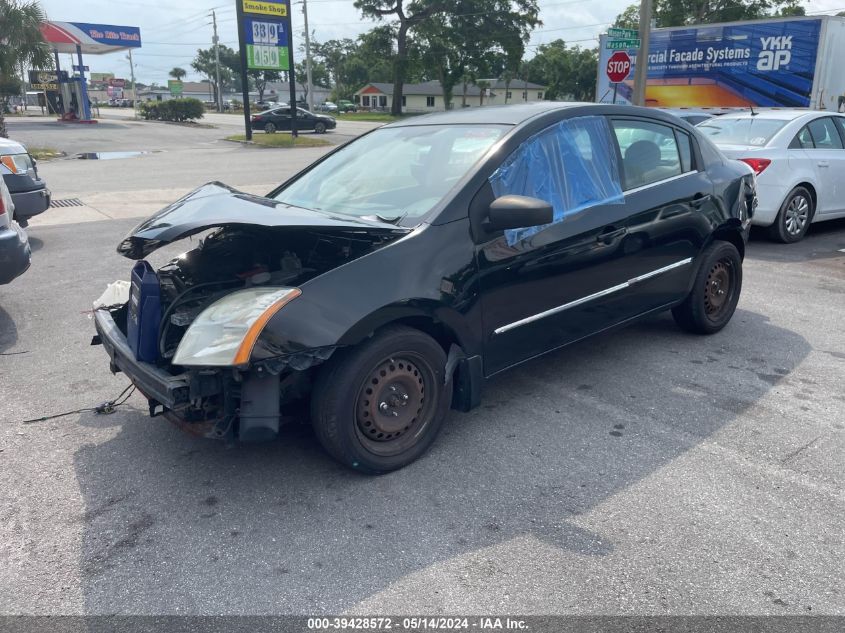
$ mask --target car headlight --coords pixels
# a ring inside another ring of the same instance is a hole
[[[254,288],[234,292],[216,301],[202,312],[189,327],[178,347],[172,364],[188,366],[236,366],[248,364],[258,337],[269,320],[285,305],[300,295],[301,291],[296,288]]]

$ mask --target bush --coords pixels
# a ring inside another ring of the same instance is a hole
[[[204,116],[204,108],[203,104],[200,100],[191,98],[180,98],[166,101],[151,101],[140,104],[139,111],[142,116],[147,120],[171,121],[180,122],[189,121],[199,119]]]

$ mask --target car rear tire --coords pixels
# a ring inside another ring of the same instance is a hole
[[[270,134],[274,134],[277,130],[276,126],[272,123],[267,123],[264,128],[265,133]]]
[[[708,247],[702,255],[701,264],[695,278],[692,290],[683,303],[673,308],[672,313],[675,320],[682,329],[694,333],[707,335],[717,333],[727,325],[735,312],[742,289],[742,260],[737,248],[729,242],[717,241]]]
[[[769,229],[769,238],[782,243],[796,243],[804,238],[812,221],[815,210],[812,195],[805,187],[797,187],[790,192],[779,211],[775,221]]]
[[[404,467],[419,458],[430,446],[439,432],[451,404],[452,384],[445,380],[446,354],[436,341],[420,331],[404,326],[388,326],[360,345],[337,353],[319,374],[312,394],[311,405],[312,425],[321,444],[335,459],[356,470],[369,474],[381,474]]]
[[[318,134],[322,134],[326,133],[327,128],[325,123],[321,122],[317,122],[315,126],[315,132]]]

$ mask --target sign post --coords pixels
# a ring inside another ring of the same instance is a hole
[[[293,139],[297,136],[297,122],[296,89],[293,50],[291,39],[292,26],[289,0],[236,0],[240,53],[246,135],[247,140],[252,140],[252,135],[247,71],[255,70],[287,71],[290,85],[291,131]]]
[[[606,75],[614,87],[613,103],[616,103],[618,87],[619,83],[623,82],[628,76],[631,70],[631,59],[627,52],[623,51],[616,51],[609,59],[606,66]]]

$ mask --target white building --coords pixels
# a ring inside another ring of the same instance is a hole
[[[513,80],[508,87],[503,80],[492,80],[482,83],[483,88],[473,84],[467,87],[466,96],[466,107],[473,107],[541,101],[545,98],[546,87],[522,80]],[[403,111],[411,113],[420,113],[445,110],[442,87],[439,81],[430,81],[418,84],[405,84],[403,88]],[[381,110],[389,109],[392,102],[393,84],[383,83],[369,83],[355,93],[354,100],[362,109]],[[463,86],[458,84],[453,91],[452,108],[463,107]]]

